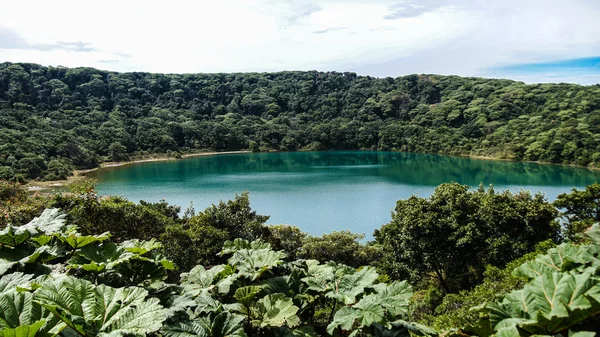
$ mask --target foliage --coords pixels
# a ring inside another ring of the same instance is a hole
[[[375,78],[347,72],[296,72],[232,74],[175,74],[117,73],[88,68],[44,67],[33,63],[0,63],[0,179],[19,181],[38,178],[49,179],[62,178],[75,168],[93,168],[103,161],[118,161],[160,153],[176,156],[180,153],[204,150],[272,150],[373,149],[483,156],[512,159],[595,166],[600,164],[599,87],[568,84],[529,84],[507,80],[431,75],[412,75],[394,78]]]
[[[41,214],[44,209],[48,207],[48,202],[47,198],[43,197],[38,194],[28,195],[27,190],[18,184],[0,180],[0,228],[4,228],[7,224],[21,225],[26,223],[35,217]]]
[[[271,245],[258,241],[251,242],[241,239],[225,244],[222,254],[230,256],[226,265],[218,265],[208,269],[198,266],[182,276],[181,284],[185,290],[184,295],[195,299],[196,305],[195,310],[186,312],[185,320],[165,327],[165,333],[173,336],[184,333],[197,333],[206,325],[206,318],[215,319],[221,315],[230,314],[227,319],[231,323],[226,329],[238,333],[242,328],[248,336],[277,336],[281,335],[298,336],[332,335],[339,336],[351,335],[374,336],[383,332],[409,336],[405,326],[400,327],[402,318],[407,317],[408,301],[411,295],[411,287],[405,282],[396,282],[391,284],[375,283],[378,275],[373,268],[366,267],[359,270],[340,264],[331,263],[322,264],[314,260],[298,260],[286,263],[284,253],[271,250]],[[345,317],[349,309],[355,311],[353,319]],[[427,327],[412,330],[432,332]],[[319,315],[323,309],[329,318]],[[381,315],[374,317],[372,311]]]
[[[598,258],[600,242],[595,234],[600,230],[600,225],[596,224],[588,230],[590,242],[579,246],[569,243],[564,243],[515,269],[515,275],[526,277],[529,281],[522,289],[511,292],[498,302],[483,303],[475,309],[480,312],[481,319],[476,325],[462,329],[467,333],[471,332],[481,336],[497,335],[507,336],[558,335],[566,336],[576,333],[591,336],[599,332],[598,326],[600,307],[600,283],[599,272],[600,262]]]
[[[557,199],[554,203],[555,206],[563,210],[562,214],[566,220],[566,224],[563,233],[566,238],[570,240],[575,240],[576,236],[593,224],[600,221],[600,184],[596,183],[586,187],[585,189],[580,191],[575,189],[570,193],[566,193],[558,195]]]
[[[158,251],[163,246],[156,241],[143,242],[138,240],[126,241],[118,245],[114,243],[105,241],[110,237],[109,233],[98,235],[83,235],[77,232],[77,227],[65,224],[65,216],[56,209],[44,210],[41,216],[22,226],[8,226],[0,231],[0,275],[17,272],[24,272],[38,276],[60,271],[99,283],[116,286],[147,284],[166,279],[168,270],[172,270],[176,267]]]
[[[286,253],[272,249],[269,243],[239,239],[225,242],[220,255],[228,256],[227,263],[207,269],[199,265],[182,275],[180,285],[164,283],[166,271],[175,267],[157,251],[163,247],[159,242],[132,240],[118,244],[108,241],[110,234],[94,235],[79,235],[77,226],[67,224],[65,215],[53,209],[44,211],[41,216],[22,226],[8,226],[0,232],[2,276],[0,280],[0,333],[4,336],[20,335],[35,336],[144,336],[158,331],[165,336],[380,336],[436,335],[435,331],[419,324],[406,321],[411,288],[406,282],[377,283],[378,274],[371,266],[358,269],[335,263],[322,264],[314,260],[285,261]],[[327,311],[328,319],[320,314]]]
[[[96,286],[85,280],[67,276],[63,278],[54,279],[43,282],[41,286],[34,294],[34,300],[51,313],[61,322],[52,329],[64,335],[97,336],[126,336],[130,335],[143,336],[151,332],[157,331],[162,326],[161,322],[166,319],[166,311],[159,303],[157,298],[147,299],[148,292],[138,287],[112,288],[103,284]]]
[[[360,244],[360,240],[364,240],[364,235],[351,233],[350,231],[335,231],[329,234],[325,234],[320,237],[310,236],[305,238],[298,254],[299,257],[306,259],[313,259],[322,262],[334,261],[355,267],[370,264],[371,261],[377,260],[379,254],[379,250],[377,246]]]
[[[254,240],[268,237],[269,231],[264,225],[269,216],[258,215],[250,207],[248,192],[244,192],[240,195],[236,195],[234,199],[226,202],[221,201],[218,205],[212,205],[204,211],[194,215],[184,221],[166,227],[164,232],[160,237],[161,241],[165,243],[166,253],[171,258],[184,270],[189,270],[197,264],[212,265],[225,261],[217,255],[225,242],[230,239],[241,238],[247,240]]]
[[[214,258],[222,264],[198,265],[181,275],[180,283],[166,283],[175,266],[162,252],[169,251],[159,241],[117,238],[109,232],[84,233],[76,224],[83,223],[76,212],[65,214],[52,208],[23,225],[7,225],[0,232],[0,336],[22,336],[142,336],[147,335],[178,336],[437,336],[438,332],[424,324],[430,324],[448,335],[511,336],[555,335],[564,337],[577,333],[588,336],[598,332],[600,305],[600,224],[590,227],[577,242],[567,242],[556,246],[551,239],[536,247],[536,251],[502,266],[487,266],[483,282],[472,290],[444,296],[436,287],[414,293],[408,281],[381,282],[390,276],[380,275],[372,265],[355,267],[333,261],[329,257],[356,262],[339,243],[352,246],[357,250],[380,249],[387,255],[390,247],[358,244],[359,236],[343,233],[314,238],[288,227],[272,229],[261,224],[266,218],[255,215],[242,195],[229,203],[223,203],[197,215],[191,211],[182,219],[166,202],[139,205],[173,222],[167,229],[198,222],[196,229],[208,228],[222,232],[222,248]],[[452,242],[460,252],[448,255],[464,259],[451,265],[455,269],[487,263],[503,254],[525,252],[528,245],[537,242],[528,232],[532,231],[541,236],[558,230],[548,217],[557,211],[542,198],[524,194],[497,193],[490,189],[471,191],[462,185],[448,184],[440,187],[429,200],[411,200],[424,207],[403,211],[407,218],[430,230],[426,238],[437,232],[418,220],[417,214],[428,220],[446,220],[441,229],[456,228],[461,222],[469,232],[459,232],[461,238],[470,240]],[[290,246],[295,254],[331,243],[332,248],[318,248],[324,262],[312,259],[288,259],[286,252],[274,249],[270,242]],[[71,200],[75,206],[103,203],[90,188],[83,186],[73,195],[61,195],[59,200]],[[246,240],[233,235],[264,236],[266,240]],[[417,277],[419,287],[436,285]],[[413,249],[408,241],[399,254]],[[487,248],[478,254],[463,250]],[[392,224],[400,222],[398,207]],[[197,245],[208,243],[197,236]],[[385,263],[406,261],[378,259]],[[507,231],[517,223],[519,231]],[[460,236],[451,232],[445,240]],[[488,258],[473,262],[479,255]]]
[[[171,209],[157,207],[154,203],[136,204],[121,197],[113,197],[101,198],[97,196],[93,185],[88,185],[73,193],[60,193],[52,197],[50,205],[63,210],[67,212],[75,225],[79,227],[82,233],[90,235],[108,231],[112,233],[114,241],[118,242],[130,239],[137,239],[148,240],[159,237],[166,227],[173,225],[175,221],[171,218]]]
[[[268,242],[277,250],[282,250],[286,252],[291,259],[296,259],[304,242],[308,235],[297,227],[288,225],[271,225],[267,227],[269,231]]]
[[[508,191],[497,193],[491,187],[486,191],[481,185],[478,190],[470,191],[468,186],[453,183],[439,185],[429,199],[413,196],[406,200],[398,201],[391,222],[375,232],[376,241],[382,246],[383,256],[377,265],[394,279],[409,277],[415,281],[431,278],[437,282],[446,293],[454,292],[474,286],[481,280],[486,265],[501,266],[530,251],[539,242],[556,237],[557,227],[555,220],[557,212],[553,206],[545,201],[541,194],[533,196],[526,192],[521,192],[514,195]]]
[[[488,266],[484,274],[484,280],[478,285],[472,289],[460,291],[459,293],[446,295],[438,306],[437,305],[425,312],[420,298],[413,298],[413,301],[411,318],[431,326],[441,331],[448,331],[455,327],[460,327],[474,325],[479,321],[479,313],[470,309],[483,303],[495,300],[499,300],[504,296],[510,292],[522,288],[527,282],[527,280],[513,274],[513,270],[518,267],[527,262],[535,259],[538,255],[544,253],[556,245],[551,241],[546,241],[537,245],[535,251],[527,254],[509,263],[503,268]],[[416,292],[415,297],[420,293]]]

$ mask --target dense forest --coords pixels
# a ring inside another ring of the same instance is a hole
[[[73,169],[92,168],[104,161],[122,161],[131,158],[160,154],[177,157],[183,153],[211,150],[293,151],[298,150],[371,149],[477,156],[591,166],[600,166],[600,86],[583,86],[568,84],[524,84],[516,81],[431,75],[413,75],[395,78],[375,78],[348,73],[324,72],[300,72],[221,74],[184,74],[117,73],[88,68],[45,67],[33,64],[1,63],[0,68],[0,179],[19,181],[37,178],[62,179],[70,175]]]
[[[164,336],[168,337],[283,336],[371,336],[375,337],[442,336],[534,336],[593,337],[600,332],[600,208],[600,183],[561,195],[551,204],[540,194],[501,192],[481,186],[475,189],[455,183],[441,184],[428,199],[415,196],[397,202],[390,222],[374,233],[375,241],[361,244],[362,235],[342,231],[315,237],[288,225],[265,225],[269,217],[252,211],[247,192],[198,212],[193,207],[183,210],[164,201],[134,203],[120,197],[99,197],[90,183],[72,185],[69,192],[54,194],[29,194],[20,184],[0,182],[0,336]]]

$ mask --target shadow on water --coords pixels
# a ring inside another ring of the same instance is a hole
[[[600,172],[576,167],[530,163],[484,160],[427,154],[355,151],[334,152],[273,153],[239,154],[198,157],[177,161],[143,163],[124,167],[106,168],[95,172],[92,176],[99,179],[100,183],[113,180],[128,181],[140,179],[158,181],[176,181],[185,182],[199,177],[226,176],[233,179],[236,174],[240,178],[255,174],[274,173],[281,174],[281,178],[292,184],[309,178],[313,181],[323,180],[330,181],[333,174],[337,178],[361,178],[376,177],[396,184],[423,186],[434,186],[445,182],[454,181],[476,187],[482,182],[499,186],[583,186],[600,180]],[[298,173],[295,177],[289,173]]]
[[[580,188],[600,180],[600,172],[579,168],[539,164],[482,160],[426,154],[355,151],[338,152],[316,152],[237,154],[195,157],[177,161],[151,162],[98,170],[92,176],[98,179],[98,192],[104,195],[122,195],[134,201],[142,200],[155,201],[165,199],[170,203],[185,207],[192,201],[198,211],[221,199],[226,200],[245,190],[249,191],[252,207],[260,214],[271,215],[269,223],[284,223],[296,225],[314,235],[346,229],[369,235],[375,229],[388,222],[396,201],[413,195],[428,196],[438,184],[454,181],[476,187],[482,182],[487,185],[492,184],[498,189],[541,191],[551,200],[574,187]]]

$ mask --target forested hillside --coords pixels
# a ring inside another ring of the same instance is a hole
[[[583,86],[567,84],[545,84],[527,85],[515,81],[432,75],[413,75],[395,78],[375,78],[348,73],[324,72],[295,72],[231,74],[185,74],[116,73],[87,68],[45,67],[33,64],[1,63],[0,71],[0,179],[25,180],[34,178],[57,179],[67,177],[74,168],[93,168],[103,161],[121,161],[131,157],[160,153],[176,156],[180,153],[204,150],[280,150],[373,149],[469,155],[592,166],[600,166],[600,86]]]

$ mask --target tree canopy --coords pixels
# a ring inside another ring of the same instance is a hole
[[[558,226],[555,220],[558,214],[557,210],[540,194],[533,196],[527,192],[512,193],[508,191],[498,193],[492,188],[486,189],[481,186],[475,191],[469,190],[469,186],[452,183],[439,185],[430,198],[413,197],[398,201],[390,223],[375,231],[376,242],[382,245],[383,256],[378,265],[394,278],[409,278],[416,280],[433,276],[447,293],[471,287],[479,282],[486,265],[502,266],[532,250],[536,243],[549,239],[557,239]]]
[[[372,149],[466,155],[591,166],[600,166],[600,86],[583,86],[568,84],[527,84],[506,80],[430,75],[412,75],[394,78],[376,78],[348,73],[307,71],[303,72],[212,74],[180,74],[117,73],[88,68],[45,67],[26,63],[0,63],[0,179],[23,180],[36,178],[63,179],[75,168],[93,168],[103,161],[117,161],[160,153],[175,156],[180,153],[204,150],[303,150]]]

